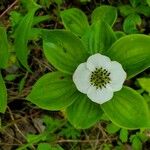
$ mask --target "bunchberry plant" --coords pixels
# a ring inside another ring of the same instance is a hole
[[[43,47],[44,53],[47,59],[58,71],[48,73],[41,77],[35,84],[31,92],[27,97],[27,99],[41,108],[49,110],[61,110],[65,111],[65,114],[69,121],[77,128],[87,128],[99,121],[104,112],[108,116],[113,123],[121,127],[130,129],[141,128],[150,128],[150,116],[148,106],[144,98],[132,88],[123,85],[124,81],[129,79],[135,76],[150,66],[150,36],[136,34],[132,35],[124,36],[118,40],[114,32],[111,27],[115,21],[116,17],[110,18],[108,14],[107,17],[103,9],[98,9],[97,13],[101,12],[105,17],[97,18],[97,21],[92,19],[91,24],[88,23],[86,15],[82,11],[73,8],[62,12],[61,15],[64,25],[67,30],[60,29],[58,30],[41,30],[41,34],[43,41]],[[115,8],[111,8],[107,7],[107,12],[116,13]],[[94,16],[99,14],[92,14],[92,18],[96,17]]]

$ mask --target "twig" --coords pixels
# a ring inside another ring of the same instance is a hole
[[[86,139],[90,145],[92,149],[93,150],[94,150],[94,146],[93,146],[92,142],[91,142],[89,137],[85,131],[84,129],[84,133],[86,137]]]
[[[38,112],[37,112],[32,115],[26,116],[19,119],[17,119],[13,121],[12,122],[7,124],[7,125],[2,128],[0,128],[0,132],[3,131],[4,131],[8,128],[14,125],[14,123],[18,123],[22,121],[23,120],[30,118],[32,116],[33,117],[34,115],[34,117],[38,115],[40,113]]]
[[[3,143],[1,141],[0,145],[12,146],[16,146],[21,145],[23,144],[18,144],[20,143],[16,144],[12,143],[13,144]]]
[[[108,140],[111,144],[111,141],[109,137],[106,133],[101,125],[100,123],[98,127],[101,132],[103,136],[103,138],[107,139],[107,142]]]
[[[27,138],[26,137],[21,131],[18,127],[16,123],[14,123],[14,126],[20,135],[27,141]],[[13,122],[15,120],[10,108],[8,106],[8,109],[10,116]],[[33,145],[31,145],[33,149],[35,149]]]
[[[98,143],[99,145],[99,138],[101,131],[100,133],[100,129],[98,133],[97,132],[96,140],[98,141],[95,142],[94,149],[96,150],[97,148]],[[99,125],[99,124],[98,123],[98,125]]]
[[[25,140],[26,140],[26,139],[25,135],[21,132],[16,123],[14,123],[14,126],[16,129]],[[8,108],[8,109],[10,116],[13,122],[15,120],[11,111],[9,107]]]
[[[106,141],[106,139],[102,139],[88,140],[75,140],[68,139],[64,140],[60,140],[56,142],[59,143],[90,143],[88,142],[94,143],[98,141],[101,142]],[[113,140],[116,140],[115,136],[114,138],[110,138]]]
[[[4,12],[0,15],[0,19],[1,18],[14,6],[18,1],[19,0],[15,0]]]
[[[6,131],[4,129],[3,133],[4,133],[8,136],[13,139],[20,144],[22,144],[22,142],[10,134]],[[0,144],[1,144],[1,143],[0,142]]]

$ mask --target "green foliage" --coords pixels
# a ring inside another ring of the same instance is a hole
[[[142,4],[135,6],[137,7],[133,7],[129,5],[122,5],[118,7],[121,14],[121,15],[125,17],[132,14],[142,14],[146,16],[147,17],[149,17],[150,15],[150,7],[146,5],[141,3]]]
[[[2,77],[1,72],[0,73],[0,111],[1,113],[5,113],[5,112],[7,105],[7,90],[5,84],[5,83]]]
[[[34,134],[28,134],[26,138],[27,139],[27,143],[17,149],[18,150],[23,150],[27,148],[31,148],[35,145],[38,145],[38,149],[40,150],[44,147],[46,150],[50,150],[47,148],[51,148],[50,149],[51,150],[52,147],[53,148],[57,150],[63,150],[59,145],[55,145],[49,144],[47,143],[51,143],[56,139],[55,134],[54,134],[57,129],[61,128],[64,124],[65,123],[60,120],[52,119],[51,117],[45,116],[44,116],[43,120],[46,125],[44,131],[41,133],[36,135]]]
[[[49,73],[40,78],[34,86],[30,94],[28,95],[27,100],[28,100],[35,104],[44,109],[51,110],[57,110],[66,108],[68,106],[73,103],[73,101],[77,99],[78,93],[72,81],[71,80],[70,76],[67,75],[63,73],[57,72],[52,72],[54,73]]]
[[[150,66],[150,60],[149,62],[150,54],[149,48],[150,46],[150,37],[145,35],[127,35],[129,36],[125,36],[116,41],[108,51],[106,51],[106,55],[107,55],[113,60],[120,62],[127,73],[128,78],[130,78],[136,75],[146,69]]]
[[[30,69],[28,65],[28,50],[27,46],[29,34],[31,31],[32,24],[33,20],[34,12],[35,14],[36,9],[34,9],[32,10],[23,17],[23,19],[21,19],[21,21],[18,26],[15,32],[15,49],[17,57],[23,66],[29,71],[30,71]]]
[[[75,139],[79,138],[81,134],[80,131],[80,130],[75,129],[73,126],[68,123],[65,125],[66,126],[62,128],[62,129],[59,133],[60,136],[63,136],[69,139],[69,138],[74,139]]]
[[[137,14],[130,14],[132,15],[128,15],[123,24],[123,29],[125,33],[130,34],[139,33],[138,29],[136,28],[139,27],[141,25],[142,21],[139,15]]]
[[[72,123],[71,124],[75,126],[75,128],[88,128],[95,124],[95,123],[99,121],[103,113],[100,107],[101,106],[97,104],[92,102],[86,95],[78,93],[78,97],[71,106],[68,107],[66,111],[67,112],[67,116],[68,120]]]
[[[110,25],[110,27],[111,25],[112,27],[115,22],[117,18],[117,10],[116,8],[112,6],[105,5],[103,6],[97,7],[92,13],[91,19],[92,17],[92,23],[94,23],[100,20],[103,21],[104,21]]]
[[[5,80],[10,81],[12,81],[16,79],[19,75],[13,74],[7,74],[9,75],[5,76]]]
[[[129,88],[125,87],[120,91],[116,92],[111,100],[101,105],[101,106],[104,111],[109,117],[112,121],[112,122],[121,127],[130,129],[143,128],[148,128],[150,125],[149,116],[149,112],[148,107],[143,97],[134,90],[128,87]]]
[[[41,7],[41,6],[36,3],[36,0],[21,0],[21,3],[25,9],[29,12],[32,10],[36,10]]]
[[[56,129],[60,127],[60,126],[64,124],[62,120],[54,119],[53,118],[48,116],[44,116],[43,119],[44,125],[45,123],[46,129],[47,131],[52,132]]]
[[[49,62],[53,65],[59,70],[68,74],[72,74],[80,63],[85,61],[86,60],[88,55],[83,44],[79,38],[78,38],[70,32],[61,30],[57,30],[49,31],[45,30],[44,32],[43,30],[43,46],[45,55]]]
[[[18,89],[20,93],[23,89],[26,81],[26,76],[24,77],[20,80],[18,88]]]
[[[136,10],[137,13],[144,15],[147,17],[150,17],[150,6],[141,5],[137,7]]]
[[[133,150],[141,150],[142,148],[142,144],[141,140],[137,137],[135,136],[132,140],[132,146]]]
[[[11,25],[15,31],[16,29],[16,28],[20,23],[20,22],[24,17],[22,14],[16,11],[11,11],[10,16]],[[32,26],[37,25],[37,24],[46,20],[51,19],[51,16],[49,15],[46,15],[42,16],[34,16],[32,22]],[[32,31],[31,34],[33,34]]]
[[[118,39],[126,35],[124,32],[120,31],[116,31],[115,34],[117,38]]]
[[[147,92],[150,93],[150,78],[138,78],[138,82],[142,88],[143,89]]]
[[[0,34],[1,32],[0,39],[0,68],[6,68],[8,64],[9,52],[8,47],[9,49],[9,45],[7,40],[7,36],[6,29],[4,27],[0,27]]]
[[[150,6],[150,0],[146,0],[148,5]]]
[[[80,0],[81,3],[90,2],[92,0]]]
[[[142,17],[140,16],[141,14],[147,17],[149,17],[150,15],[150,7],[146,5],[143,1],[137,0],[130,0],[131,6],[129,5],[122,5],[118,7],[120,12],[122,16],[127,17],[124,19],[123,28],[124,32],[128,33],[126,34],[131,34],[138,33],[140,28],[139,27],[142,23]]]
[[[63,147],[62,149],[59,145],[55,146],[52,146],[46,143],[40,143],[38,146],[37,150],[63,150]]]
[[[112,145],[110,144],[103,144],[103,150],[111,150],[112,149]]]
[[[145,134],[144,133],[144,132],[137,132],[136,134],[132,135],[131,134],[130,141],[132,144],[132,149],[135,150],[141,150],[142,148],[142,143],[147,141],[148,140],[148,136],[147,138]]]
[[[33,26],[36,25],[41,22],[51,19],[51,16],[49,15],[45,15],[43,16],[37,16],[33,18],[33,25],[32,23]],[[31,31],[31,33],[32,33],[32,32]]]
[[[109,134],[113,134],[120,130],[120,127],[119,127],[112,123],[111,123],[107,125],[106,130]]]
[[[130,0],[131,5],[134,7],[138,6],[140,4],[140,0]]]
[[[14,12],[13,12],[11,16],[12,24],[16,27],[14,35],[15,41],[14,45],[16,54],[18,59],[23,66],[24,67],[30,72],[31,71],[29,66],[28,65],[28,55],[30,51],[28,49],[28,41],[32,39],[32,38],[36,39],[39,34],[40,30],[34,30],[33,31],[32,26],[48,19],[50,19],[50,17],[49,15],[41,16],[34,17],[35,13],[41,6],[37,5],[33,0],[28,0],[31,2],[25,1],[27,0],[23,0],[21,1],[23,5],[27,10],[28,11],[26,15],[24,16],[21,15],[21,14]],[[35,31],[37,32],[34,32]]]
[[[99,53],[103,53],[103,51],[105,51],[110,48],[112,44],[116,41],[116,39],[115,35],[113,31],[109,25],[103,21],[98,21],[96,22],[91,26],[89,31],[82,37],[82,40],[88,52],[88,53],[92,54]]]
[[[24,16],[20,15],[22,14],[16,11],[11,11],[10,13],[10,17],[9,20],[10,18],[12,28],[15,29],[22,18]]]
[[[17,149],[18,150],[23,150],[28,148],[32,148],[33,146],[37,145],[37,150],[63,150],[63,149],[60,145],[54,144],[54,140],[55,141],[57,137],[56,137],[55,133],[57,130],[57,135],[69,138],[75,139],[80,136],[80,131],[74,128],[67,122],[62,120],[56,119],[54,119],[48,116],[44,116],[43,118],[43,122],[45,126],[43,127],[45,127],[42,133],[36,135],[34,134],[28,134],[26,138],[27,139],[27,143]]]
[[[122,142],[127,142],[128,138],[128,130],[124,129],[122,129],[121,128],[119,137]]]
[[[122,5],[118,7],[120,12],[123,17],[125,17],[131,14],[134,14],[135,12],[135,10],[129,5]]]
[[[74,8],[70,8],[72,9],[68,9],[61,12],[61,17],[64,25],[66,29],[71,31],[73,33],[77,35],[82,37],[87,31],[88,31],[89,27],[88,21],[86,16],[80,9]]]
[[[51,150],[51,146],[47,143],[40,143],[38,146],[37,150]]]
[[[49,7],[52,2],[50,1],[52,0],[40,0],[39,2],[41,6]]]

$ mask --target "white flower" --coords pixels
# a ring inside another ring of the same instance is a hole
[[[100,104],[104,103],[109,100],[113,97],[113,92],[121,90],[121,89],[126,78],[126,73],[123,69],[120,63],[116,62],[117,61],[112,61],[107,57],[98,53],[93,55],[88,58],[87,62],[83,63],[80,64],[75,71],[73,75],[73,80],[78,90],[83,93],[87,95],[92,101]]]

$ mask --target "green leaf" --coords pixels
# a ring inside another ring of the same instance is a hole
[[[150,7],[150,0],[146,0],[147,3]]]
[[[5,76],[5,80],[10,81],[12,81],[16,79],[19,75],[20,74],[8,74]]]
[[[133,9],[130,5],[122,5],[118,7],[120,12],[123,17],[127,16],[133,13],[135,13],[134,7]]]
[[[115,22],[117,18],[117,9],[115,7],[111,6],[104,5],[104,6],[97,7],[92,13],[92,23],[96,22],[100,20],[102,20],[109,24],[110,26],[114,26],[113,25]]]
[[[20,94],[23,89],[25,85],[26,81],[26,76],[25,76],[22,78],[21,79],[19,82],[18,87],[18,92],[19,90]]]
[[[50,15],[45,15],[43,16],[38,16],[33,18],[33,26],[39,23],[47,20],[51,20],[52,19]]]
[[[64,1],[65,0],[55,0],[54,2],[58,5],[62,5]]]
[[[150,129],[144,130],[146,129],[140,129],[144,131],[142,133],[142,131],[135,134],[138,135],[139,138],[143,143],[147,141],[149,138],[147,135],[148,134],[144,134]]]
[[[80,63],[85,62],[88,57],[88,55],[83,44],[80,40],[80,39],[70,32],[61,30],[57,30],[49,31],[45,30],[44,32],[43,30],[43,46],[45,55],[49,62],[53,65],[59,70],[66,73],[71,74],[72,74]]]
[[[47,143],[40,143],[38,146],[37,150],[63,150],[63,148],[58,145],[54,146],[51,145]]]
[[[113,134],[120,130],[120,127],[119,127],[112,123],[111,123],[107,125],[106,130],[109,134]]]
[[[8,46],[7,35],[6,31],[4,27],[0,27],[0,34],[1,32],[0,39],[0,68],[6,68],[7,66],[9,55]]]
[[[53,2],[50,0],[39,0],[39,4],[43,7],[45,7],[49,8],[49,7]]]
[[[36,40],[40,38],[41,36],[42,29],[38,28],[32,28],[29,34],[28,39],[31,40]]]
[[[138,78],[138,82],[142,88],[143,89],[149,93],[150,93],[150,78]]]
[[[11,27],[12,25],[13,29],[15,29],[23,18],[22,14],[16,11],[11,11],[10,14],[10,18],[9,18],[11,22]],[[45,15],[43,16],[37,16],[33,18],[32,26],[36,25],[37,24],[46,20],[50,20],[51,18],[51,16],[49,15]],[[32,35],[32,32],[31,33]]]
[[[95,124],[95,123],[99,121],[103,113],[100,107],[101,106],[97,104],[92,102],[85,94],[78,93],[78,99],[75,100],[73,104],[68,107],[66,111],[67,113],[67,117],[71,124],[76,128],[82,128],[80,129],[88,128]]]
[[[20,13],[16,11],[11,11],[9,15],[10,16],[9,19],[11,21],[11,25],[14,30],[18,24],[22,18],[22,17],[21,13]]]
[[[130,78],[136,75],[146,69],[150,66],[150,60],[149,62],[150,54],[150,37],[145,35],[141,35],[136,34],[132,35],[125,36],[116,41],[112,46],[105,54],[106,55],[110,57],[113,60],[117,61],[121,63],[124,69],[127,73],[128,78]]]
[[[51,150],[51,146],[47,143],[40,143],[38,146],[37,150]]]
[[[31,144],[34,143],[36,143],[40,141],[45,141],[47,137],[47,134],[49,133],[44,132],[41,134],[36,134],[38,135],[34,134],[28,134],[27,137],[27,142]]]
[[[42,7],[35,2],[37,0],[21,0],[21,4],[29,11],[33,10],[34,9],[35,9]]]
[[[64,126],[66,127],[62,127],[64,128],[58,133],[60,135],[58,136],[64,137],[68,139],[76,139],[80,137],[81,135],[81,130],[79,130],[75,128],[69,123],[68,123]]]
[[[146,17],[150,17],[150,7],[148,6],[141,5],[137,7],[136,10],[137,13],[145,15]]]
[[[123,29],[125,33],[130,34],[139,33],[138,29],[136,28],[140,26],[142,22],[141,17],[137,14],[130,14],[132,15],[128,15],[123,24]]]
[[[1,113],[5,113],[5,112],[7,105],[7,91],[4,80],[3,79],[1,73],[0,74],[0,111]]]
[[[127,34],[123,33],[125,32],[120,31],[116,31],[115,34],[118,40],[119,39]]]
[[[30,69],[28,65],[27,58],[28,60],[28,52],[29,54],[27,46],[29,38],[28,38],[30,34],[33,20],[34,14],[37,9],[33,9],[22,18],[19,25],[18,26],[15,32],[15,49],[17,57],[22,65],[29,71],[30,71]]]
[[[35,84],[31,92],[27,97],[27,101],[28,100],[37,105],[38,107],[49,110],[58,110],[63,109],[69,105],[73,103],[77,96],[76,87],[75,89],[74,84],[72,81],[71,77],[65,74],[58,72],[52,72],[54,73],[49,73],[41,77]]]
[[[122,129],[121,128],[119,137],[122,142],[127,142],[128,138],[128,130],[124,129]]]
[[[135,136],[132,141],[132,149],[135,150],[142,150],[142,142],[139,138],[138,136]]]
[[[46,140],[49,133],[50,132],[43,132],[40,134],[28,134],[26,140],[27,138],[27,142],[29,143],[21,145],[20,147],[15,150],[26,150],[30,147],[34,145],[32,144],[35,144],[41,141],[45,141]]]
[[[102,105],[101,106],[104,111],[108,116],[111,120],[112,122],[119,126],[123,128],[131,129],[144,128],[150,127],[150,122],[149,118],[150,116],[147,103],[146,102],[143,97],[134,90],[128,87],[123,87],[123,88],[121,91],[115,92],[113,98],[109,101],[105,103]]]
[[[116,39],[115,35],[113,31],[109,25],[103,21],[98,21],[94,23],[91,27],[89,31],[83,36],[82,40],[87,50],[90,54],[99,53],[101,53],[106,50],[110,48],[113,43],[114,43]]]
[[[69,30],[75,34],[82,37],[87,30],[88,32],[89,26],[88,21],[86,16],[80,9],[74,8],[70,8],[72,9],[68,9],[61,12],[61,17],[64,25],[67,30]]]
[[[56,129],[61,128],[59,127],[63,125],[61,124],[64,124],[62,120],[58,119],[55,119],[49,116],[44,116],[43,119],[43,123],[44,123],[46,127],[46,131],[50,132],[48,133],[53,133]]]
[[[130,0],[131,5],[134,7],[138,6],[140,4],[141,0]]]

